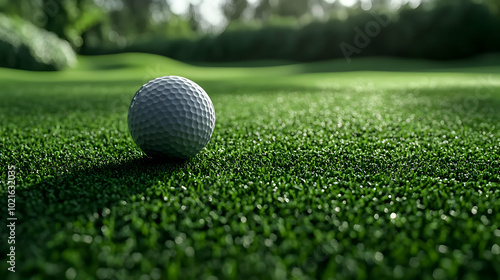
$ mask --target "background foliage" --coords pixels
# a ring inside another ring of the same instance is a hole
[[[256,59],[276,59],[306,61],[341,58],[348,52],[340,46],[344,43],[356,49],[351,56],[392,56],[434,59],[456,59],[500,50],[500,36],[495,35],[500,31],[500,18],[484,5],[466,1],[459,3],[446,1],[429,10],[424,4],[416,9],[406,7],[396,12],[384,11],[375,11],[376,15],[365,11],[349,11],[348,18],[332,17],[325,21],[311,21],[298,26],[295,21],[273,20],[264,25],[253,24],[230,27],[217,36],[205,36],[197,40],[159,40],[128,46],[122,50],[128,51],[147,52],[163,55],[182,60],[203,61],[234,61]],[[367,37],[366,44],[356,44],[356,38],[363,35]],[[107,52],[108,50],[92,49],[89,53]],[[374,37],[368,33],[372,30],[380,30]]]
[[[59,70],[69,66],[73,66],[76,61],[76,55],[68,42],[59,38],[54,34],[39,28],[19,18],[13,18],[0,14],[0,66],[5,66],[13,68],[19,68],[33,70]]]
[[[433,59],[455,59],[500,50],[500,8],[500,0],[486,0],[480,1],[464,0],[400,1],[400,5],[394,5],[399,1],[377,0],[361,0],[349,7],[342,5],[341,1],[317,0],[221,0],[219,7],[220,19],[216,24],[207,20],[218,11],[202,9],[203,5],[215,1],[209,0],[193,2],[181,13],[175,7],[176,0],[116,0],[112,1],[90,0],[47,0],[25,1],[3,0],[0,4],[0,13],[19,17],[68,41],[77,53],[91,55],[134,51],[158,54],[186,61],[199,61],[216,62],[267,59],[309,61],[359,56],[392,56]],[[14,59],[4,52],[0,56],[1,66],[33,69],[22,60],[9,64],[4,61]],[[383,23],[377,17],[385,19]]]

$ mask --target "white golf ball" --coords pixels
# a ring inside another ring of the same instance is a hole
[[[186,159],[195,155],[204,148],[211,138],[215,124],[215,109],[208,95],[199,85],[188,79],[176,76],[166,76],[152,80],[141,87],[131,101],[128,114],[128,123],[130,134],[137,145],[149,156],[177,159]]]

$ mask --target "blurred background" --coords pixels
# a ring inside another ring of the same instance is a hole
[[[105,0],[0,0],[0,67],[6,67],[33,70],[57,70],[73,65],[76,60],[76,54],[93,55],[127,52],[141,52],[157,54],[188,62],[235,62],[253,60],[312,61],[345,58],[349,62],[351,58],[363,56],[390,56],[412,58],[444,60],[458,59],[485,53],[500,52],[500,0]]]

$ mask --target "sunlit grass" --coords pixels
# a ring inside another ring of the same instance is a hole
[[[6,262],[0,265],[0,275],[13,279],[64,279],[77,275],[76,279],[187,279],[215,277],[221,279],[290,279],[294,278],[347,279],[452,279],[460,276],[469,279],[497,279],[499,274],[500,252],[500,188],[500,81],[497,68],[470,63],[463,72],[418,70],[374,72],[327,72],[326,64],[280,66],[271,68],[197,67],[153,56],[130,54],[120,56],[83,58],[76,69],[60,73],[33,73],[1,69],[0,114],[1,166],[16,165],[17,248],[17,274],[6,274]],[[188,162],[160,162],[146,158],[135,145],[128,133],[126,119],[129,102],[137,89],[149,78],[166,74],[187,76],[204,86],[214,103],[217,119],[214,135],[206,149]],[[448,69],[437,63],[431,69]],[[1,213],[6,213],[6,204],[1,204]],[[340,62],[329,62],[333,70]],[[6,178],[6,169],[2,168],[2,178]],[[2,200],[7,199],[2,187]]]

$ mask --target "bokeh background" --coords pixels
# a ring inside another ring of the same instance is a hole
[[[57,70],[73,65],[76,60],[75,54],[91,55],[127,52],[143,52],[157,54],[188,62],[236,62],[250,60],[310,61],[344,58],[349,62],[353,56],[391,56],[413,58],[445,60],[457,59],[500,50],[500,0],[109,0],[34,0],[28,1],[0,0],[0,67],[7,67],[31,70]]]
[[[491,0],[43,0],[0,0],[0,202],[0,256],[0,280],[189,279],[269,279],[500,280],[500,53],[500,2]],[[179,75],[197,82],[209,95],[216,110],[216,126],[209,144],[193,158],[182,163],[149,159],[134,142],[128,130],[128,110],[134,94],[147,81],[165,75]],[[16,248],[9,244],[6,215],[16,216]],[[10,205],[12,174],[10,165],[15,167],[15,212]],[[13,265],[4,260],[15,250],[16,274],[6,270]]]

